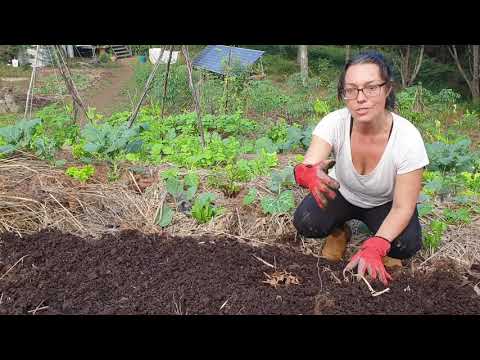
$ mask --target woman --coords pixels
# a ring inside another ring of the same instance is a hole
[[[416,206],[421,187],[423,169],[429,162],[423,140],[418,130],[407,120],[392,112],[395,102],[391,69],[382,55],[376,52],[367,52],[356,56],[346,64],[338,84],[338,97],[345,102],[346,107],[326,115],[314,129],[311,144],[306,153],[303,163],[295,166],[295,178],[298,185],[309,189],[311,193],[301,202],[294,215],[294,225],[300,234],[307,237],[327,237],[321,254],[329,260],[337,261],[341,259],[351,235],[350,230],[345,222],[354,218],[363,221],[375,235],[367,239],[345,268],[351,270],[358,266],[358,273],[363,276],[366,270],[373,280],[377,277],[386,285],[391,278],[384,266],[401,265],[401,259],[411,258],[422,246],[421,230]],[[329,176],[327,172],[335,163],[335,167]],[[333,160],[327,160],[332,153]]]

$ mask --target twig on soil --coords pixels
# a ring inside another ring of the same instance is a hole
[[[73,218],[74,222],[79,228],[81,231],[86,232],[87,232],[86,230],[81,224],[70,211],[63,206],[50,192],[49,195],[49,196],[53,198],[69,215]]]
[[[30,255],[28,254],[27,254],[23,256],[18,260],[17,259],[17,263],[16,261],[15,264],[10,267],[0,278],[1,281],[14,267],[26,257]]]
[[[473,288],[475,292],[479,297],[480,295],[480,289],[478,285],[480,284],[480,282],[476,284]]]
[[[231,298],[228,298],[221,306],[219,310],[220,312],[222,310],[229,300]]]
[[[131,171],[129,171],[129,175],[130,175],[136,187],[140,194],[142,194],[142,192],[139,187],[136,180],[135,179]]]
[[[45,300],[42,300],[40,304],[34,309],[33,310],[29,310],[28,313],[32,313],[32,315],[36,315],[36,312],[42,310],[48,309],[48,306],[39,307],[44,303]]]
[[[240,231],[240,235],[243,234],[243,229],[242,225],[241,220],[238,209],[236,206],[235,208],[238,219],[238,223]]]
[[[272,244],[269,244],[265,242],[251,238],[248,237],[235,235],[227,233],[223,231],[218,231],[214,233],[215,235],[218,234],[223,235],[241,240],[247,240],[245,241],[255,242],[270,246]]]
[[[390,288],[387,288],[379,292],[375,291],[370,284],[363,275],[359,274],[354,275],[362,279],[367,285],[370,291],[372,296],[375,297],[383,294],[390,291]]]
[[[276,267],[273,265],[260,258],[255,255],[252,255],[252,256],[266,265],[270,267],[275,269]]]
[[[320,258],[318,256],[317,260],[317,264],[316,265],[317,269],[317,273],[320,283],[320,291],[324,290],[323,289],[323,283],[320,275],[319,262]]]
[[[175,308],[175,314],[178,315],[185,315],[182,312],[182,305],[181,307],[182,296],[180,296],[178,303],[176,302],[175,298],[175,294],[173,294],[173,301]],[[186,316],[186,311],[185,314]]]
[[[0,297],[0,305],[4,304],[3,303],[3,294],[4,296],[3,291]]]
[[[330,274],[338,284],[342,284],[342,282],[335,274],[330,268],[326,267],[324,267],[325,270],[330,272]]]

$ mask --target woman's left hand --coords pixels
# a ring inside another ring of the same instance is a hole
[[[362,244],[361,248],[352,258],[345,268],[346,271],[354,269],[358,264],[358,274],[363,276],[366,269],[372,279],[376,279],[377,275],[384,285],[387,286],[388,280],[392,280],[391,276],[387,272],[381,259],[387,254],[390,249],[390,242],[382,237],[375,236],[369,238]]]

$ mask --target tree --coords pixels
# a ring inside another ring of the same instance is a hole
[[[306,85],[306,82],[308,78],[308,46],[306,45],[299,45],[298,48],[298,53],[300,61],[300,71],[302,79],[303,84]]]
[[[395,65],[396,65],[401,75],[402,87],[405,88],[412,85],[419,72],[422,63],[424,52],[425,46],[421,44],[420,49],[416,49],[410,45],[406,45],[404,46],[399,46],[398,51],[398,55],[393,57]],[[416,58],[415,63],[413,60]]]
[[[351,49],[351,45],[345,45],[345,63],[347,63],[349,61],[350,57]]]
[[[464,52],[463,62],[468,64],[468,73],[464,68],[465,65],[462,65],[462,60],[459,54],[455,45],[450,45],[448,48],[460,72],[467,83],[472,95],[472,101],[477,105],[480,101],[480,91],[479,76],[480,72],[479,51],[480,45],[467,45]]]

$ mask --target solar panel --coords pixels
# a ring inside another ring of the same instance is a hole
[[[215,73],[225,75],[225,64],[228,63],[230,56],[230,64],[238,64],[243,67],[246,67],[253,64],[263,55],[264,51],[242,48],[219,45],[210,45],[203,49],[200,53],[194,60],[192,64],[194,67],[210,71]]]

